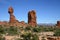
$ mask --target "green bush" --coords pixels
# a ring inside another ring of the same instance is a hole
[[[32,40],[39,40],[39,38],[37,34],[35,34],[34,33],[33,38]]]
[[[41,29],[39,27],[35,27],[34,29],[33,27],[33,32],[41,32]]]
[[[27,31],[33,29],[31,28],[33,27],[29,26],[24,29]]]
[[[25,33],[27,34],[23,34],[20,36],[24,39],[22,40],[31,40],[30,37],[32,36],[31,33]]]
[[[30,33],[25,33],[27,34],[23,34],[20,36],[24,39],[22,40],[39,40],[39,38],[36,34]]]
[[[17,27],[11,26],[7,29],[9,30],[7,31],[9,35],[14,35],[18,34],[17,30],[18,32]]]
[[[60,28],[59,28],[57,29],[56,30],[54,36],[60,36]]]
[[[0,34],[5,34],[5,30],[1,25],[0,28]]]
[[[0,40],[5,40],[5,38],[0,37]]]
[[[47,32],[52,31],[54,31],[54,28],[49,27],[45,27],[44,26],[43,31]]]

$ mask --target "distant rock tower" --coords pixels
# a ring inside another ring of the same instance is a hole
[[[28,14],[28,24],[31,26],[35,27],[37,25],[36,18],[36,13],[33,9],[32,11],[29,11]]]
[[[60,27],[60,21],[57,21],[57,26]]]
[[[15,22],[16,24],[16,20],[14,15],[13,14],[14,11],[12,7],[9,7],[8,12],[10,14],[10,18],[9,23],[13,25]]]

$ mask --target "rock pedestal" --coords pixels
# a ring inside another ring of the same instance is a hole
[[[36,13],[33,9],[32,11],[29,11],[28,14],[28,24],[31,26],[36,26],[37,25],[36,18]]]

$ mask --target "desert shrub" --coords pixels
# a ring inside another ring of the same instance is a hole
[[[17,30],[18,32],[17,27],[11,26],[7,29],[9,30],[7,31],[9,35],[14,35],[18,34]]]
[[[31,33],[25,33],[27,34],[23,34],[20,36],[24,39],[22,40],[31,40],[30,37],[32,36]]]
[[[26,31],[31,30],[33,29],[31,28],[33,27],[29,26],[25,28]]]
[[[54,36],[60,36],[60,28],[56,29],[57,30],[53,33],[55,33]]]
[[[0,40],[5,40],[5,38],[4,37],[0,37]]]
[[[41,32],[41,29],[38,27],[34,27],[33,30],[33,32]]]
[[[44,26],[43,31],[47,32],[52,31],[54,31],[54,28],[49,27],[45,27]]]
[[[24,39],[22,40],[38,40],[39,38],[36,34],[30,33],[25,33],[27,34],[23,34],[20,36]]]
[[[33,38],[32,40],[39,40],[39,38],[37,34],[35,34],[34,33]]]
[[[1,25],[0,27],[0,34],[5,34],[5,31],[3,27]]]

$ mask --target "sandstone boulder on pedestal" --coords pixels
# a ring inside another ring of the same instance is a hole
[[[12,7],[11,6],[8,10],[8,12],[10,15],[10,22],[9,20],[10,25],[14,25],[18,22],[17,21],[14,15],[13,16],[13,11],[14,11]]]
[[[10,18],[9,25],[12,26],[24,26],[22,27],[26,26],[25,22],[24,21],[20,22],[17,20],[16,19],[14,15],[13,16],[13,11],[14,11],[12,7],[11,6],[8,10],[9,15],[10,13]]]
[[[36,26],[37,25],[36,18],[36,13],[33,9],[32,11],[29,11],[28,14],[28,24],[31,26]]]

